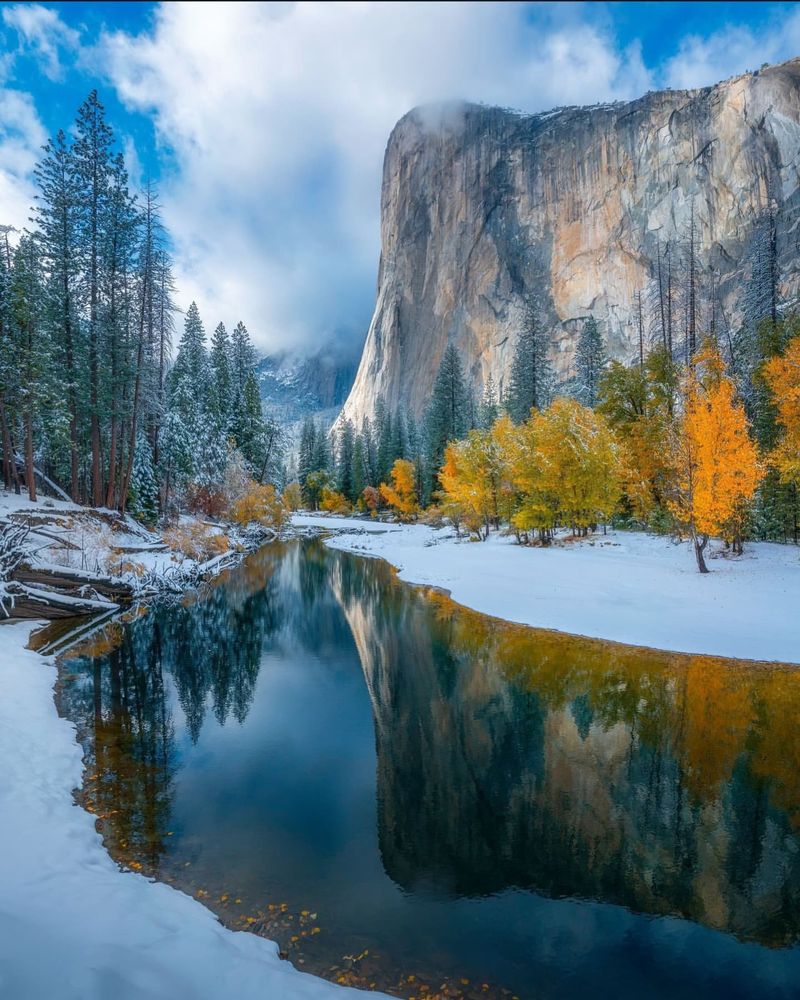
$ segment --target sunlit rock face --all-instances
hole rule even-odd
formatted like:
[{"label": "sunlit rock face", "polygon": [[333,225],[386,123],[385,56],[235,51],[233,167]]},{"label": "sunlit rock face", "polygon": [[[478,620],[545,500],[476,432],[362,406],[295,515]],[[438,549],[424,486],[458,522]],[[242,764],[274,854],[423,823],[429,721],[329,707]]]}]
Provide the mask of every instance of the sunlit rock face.
[{"label": "sunlit rock face", "polygon": [[651,93],[633,102],[523,116],[499,109],[464,104],[417,109],[405,116],[393,130],[385,155],[381,211],[382,248],[376,305],[356,380],[342,413],[357,422],[372,414],[377,397],[423,412],[443,352],[450,339],[457,345],[478,392],[490,373],[500,388],[507,379],[524,303],[532,299],[549,334],[556,373],[563,380],[570,376],[578,331],[590,313],[598,320],[612,356],[629,360],[639,348],[638,293],[643,294],[645,336],[653,334],[651,299],[659,250],[672,246],[674,340],[684,337],[686,319],[681,258],[694,214],[698,268],[698,332],[714,322],[719,332],[737,328],[751,271],[749,252],[757,220],[771,204],[776,220],[779,290],[784,301],[795,300],[798,287],[798,163],[800,159],[800,59],[700,90]]}]

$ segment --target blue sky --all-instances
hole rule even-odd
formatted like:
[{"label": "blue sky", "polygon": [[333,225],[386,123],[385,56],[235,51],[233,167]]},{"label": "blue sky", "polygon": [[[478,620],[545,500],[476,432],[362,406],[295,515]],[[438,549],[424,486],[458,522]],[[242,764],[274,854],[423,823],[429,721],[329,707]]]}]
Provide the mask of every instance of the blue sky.
[{"label": "blue sky", "polygon": [[703,86],[762,64],[800,55],[800,7],[786,3],[346,4],[215,4],[71,3],[0,5],[0,223],[25,224],[33,192],[32,171],[45,137],[60,127],[69,128],[79,103],[94,86],[100,91],[136,184],[148,176],[157,180],[175,255],[181,307],[196,297],[207,326],[244,319],[262,349],[356,348],[365,334],[373,302],[378,255],[381,160],[394,121],[415,104],[461,97],[535,112],[559,105],[632,98],[652,88]]}]

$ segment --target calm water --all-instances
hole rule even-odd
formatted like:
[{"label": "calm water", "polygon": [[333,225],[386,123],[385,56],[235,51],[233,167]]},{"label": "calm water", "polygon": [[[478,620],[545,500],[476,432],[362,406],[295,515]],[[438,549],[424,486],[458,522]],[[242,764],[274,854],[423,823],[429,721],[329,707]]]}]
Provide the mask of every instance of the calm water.
[{"label": "calm water", "polygon": [[148,612],[123,627],[115,625],[62,665],[61,709],[78,724],[88,757],[84,799],[96,812],[113,855],[197,894],[228,923],[274,937],[298,966],[342,980],[418,997],[447,985],[451,995],[541,997],[758,997],[800,996],[800,671],[654,653],[509,626],[458,608],[446,598],[399,584],[386,564],[328,550],[315,540],[265,548],[194,604]]}]

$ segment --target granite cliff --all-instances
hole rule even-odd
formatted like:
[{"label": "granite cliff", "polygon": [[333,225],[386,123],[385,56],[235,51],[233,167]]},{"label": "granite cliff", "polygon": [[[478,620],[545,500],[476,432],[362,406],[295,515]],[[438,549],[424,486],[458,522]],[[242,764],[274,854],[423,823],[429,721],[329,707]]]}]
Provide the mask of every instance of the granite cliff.
[{"label": "granite cliff", "polygon": [[354,385],[342,413],[359,424],[381,395],[390,406],[408,405],[419,414],[424,410],[441,356],[450,339],[457,345],[478,392],[490,372],[500,388],[507,378],[525,303],[531,300],[549,334],[555,371],[562,381],[570,376],[578,332],[589,313],[597,318],[612,356],[628,360],[638,349],[638,295],[651,298],[657,260],[670,248],[673,273],[673,320],[678,340],[682,324],[681,269],[693,220],[699,287],[698,326],[708,325],[712,311],[719,326],[734,330],[742,320],[755,232],[768,211],[774,219],[778,291],[783,302],[795,300],[800,282],[797,223],[800,215],[800,59],[698,90],[651,93],[630,103],[564,109],[528,116],[500,109],[461,104],[414,109],[400,121],[391,134],[385,156],[381,202],[381,253],[376,306]]}]

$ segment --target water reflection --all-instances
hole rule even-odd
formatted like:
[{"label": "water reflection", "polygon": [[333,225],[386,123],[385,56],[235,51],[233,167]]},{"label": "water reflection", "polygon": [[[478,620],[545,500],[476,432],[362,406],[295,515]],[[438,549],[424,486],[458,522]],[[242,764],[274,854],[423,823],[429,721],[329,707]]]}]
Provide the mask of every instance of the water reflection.
[{"label": "water reflection", "polygon": [[[444,596],[409,589],[382,563],[328,551],[317,541],[265,548],[195,602],[142,615],[123,627],[113,625],[66,663],[60,707],[78,722],[87,753],[86,794],[117,853],[158,873],[162,860],[202,859],[205,877],[224,881],[231,868],[256,891],[315,893],[325,904],[331,953],[367,943],[440,965],[439,972],[505,977],[518,992],[541,976],[549,959],[536,942],[544,915],[537,897],[597,900],[651,915],[670,914],[772,947],[794,944],[800,924],[800,745],[795,732],[800,702],[800,671],[657,653],[513,627],[458,608]],[[210,733],[242,729],[241,741],[218,751]],[[580,956],[563,944],[558,966],[568,971]],[[314,779],[315,753],[327,768],[324,788]],[[354,761],[376,766],[376,788]],[[332,739],[332,698],[340,730]],[[601,922],[616,927],[613,906]],[[303,749],[286,746],[297,732]],[[528,936],[519,928],[536,915]]]}]

